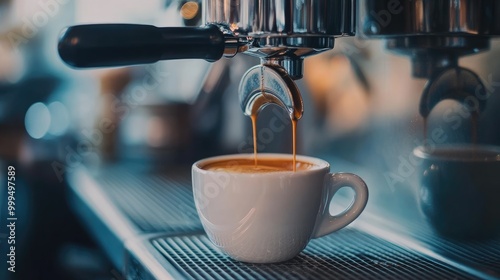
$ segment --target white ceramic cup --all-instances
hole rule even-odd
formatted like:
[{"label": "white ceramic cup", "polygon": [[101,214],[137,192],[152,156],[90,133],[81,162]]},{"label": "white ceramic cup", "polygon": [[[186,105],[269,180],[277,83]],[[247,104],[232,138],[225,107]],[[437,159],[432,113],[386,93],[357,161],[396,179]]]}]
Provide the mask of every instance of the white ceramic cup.
[{"label": "white ceramic cup", "polygon": [[[296,160],[313,164],[310,169],[305,170],[262,173],[237,173],[224,171],[204,170],[206,164],[222,161],[242,159],[253,159],[253,154],[239,154],[208,158],[194,163],[192,167],[192,175],[194,199],[201,222],[208,236],[213,243],[232,258],[240,261],[256,263],[269,263],[286,261],[297,255],[304,249],[311,238],[321,237],[344,227],[356,219],[364,209],[368,199],[368,190],[364,181],[355,174],[345,173],[329,174],[330,166],[326,161],[316,158],[298,155]],[[337,191],[343,187],[351,187],[355,193],[354,202],[340,214],[333,216],[329,213],[330,202]],[[259,159],[268,158],[290,160],[291,154],[259,154]]]}]

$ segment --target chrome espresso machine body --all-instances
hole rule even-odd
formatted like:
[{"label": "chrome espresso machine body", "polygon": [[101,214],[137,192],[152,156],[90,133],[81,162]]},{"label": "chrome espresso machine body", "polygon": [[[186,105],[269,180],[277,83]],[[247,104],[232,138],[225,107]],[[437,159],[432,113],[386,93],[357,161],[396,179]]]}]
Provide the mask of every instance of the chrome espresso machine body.
[{"label": "chrome espresso machine body", "polygon": [[[500,35],[500,2],[492,0],[481,1],[465,0],[427,1],[423,0],[415,1],[379,1],[363,0],[360,22],[360,28],[364,36],[369,38],[386,39],[386,49],[395,53],[409,56],[411,60],[413,77],[429,80],[421,98],[420,113],[424,118],[428,116],[431,110],[441,101],[445,99],[452,99],[463,102],[477,90],[480,96],[486,96],[486,90],[478,75],[467,69],[459,67],[458,62],[459,58],[488,50],[490,46],[490,38]],[[480,110],[485,108],[484,100],[478,99]]]},{"label": "chrome espresso machine body", "polygon": [[[458,58],[488,50],[490,38],[500,34],[500,4],[493,0],[485,1],[430,1],[362,0],[358,10],[354,0],[282,1],[233,1],[207,0],[202,3],[204,27],[160,27],[120,24],[74,26],[67,29],[60,40],[59,51],[61,58],[72,67],[101,67],[152,63],[160,60],[196,58],[212,61],[242,53],[260,58],[261,65],[253,68],[243,77],[240,92],[242,110],[247,114],[253,105],[247,104],[259,83],[253,79],[266,73],[268,80],[277,82],[280,87],[262,93],[267,96],[274,95],[270,103],[278,103],[290,113],[291,118],[300,118],[302,107],[300,95],[292,80],[303,78],[303,58],[334,48],[335,37],[354,36],[356,32],[356,13],[359,12],[358,21],[362,35],[368,38],[385,39],[388,50],[409,56],[412,63],[413,77],[430,79],[421,101],[420,110],[423,117],[427,116],[432,108],[443,99],[463,100],[467,94],[450,94],[438,85],[463,79],[468,81],[464,91],[477,86],[484,87],[476,74],[466,69],[455,73],[455,78],[445,74],[445,70],[458,69]],[[258,85],[263,89],[269,87]]]}]

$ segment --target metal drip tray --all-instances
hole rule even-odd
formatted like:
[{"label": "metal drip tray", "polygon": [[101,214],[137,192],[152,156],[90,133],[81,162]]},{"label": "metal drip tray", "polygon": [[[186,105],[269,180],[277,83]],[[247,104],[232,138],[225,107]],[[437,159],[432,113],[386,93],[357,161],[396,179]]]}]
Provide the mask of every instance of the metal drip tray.
[{"label": "metal drip tray", "polygon": [[110,199],[135,226],[143,233],[166,232],[179,233],[197,231],[201,229],[198,216],[195,209],[192,196],[191,183],[189,169],[166,170],[161,172],[147,172],[135,171],[131,168],[118,167],[108,168],[108,169],[94,177],[95,182],[100,185],[102,189]]},{"label": "metal drip tray", "polygon": [[77,214],[117,268],[123,268],[126,241],[148,233],[181,234],[201,232],[202,228],[195,209],[192,197],[189,169],[166,169],[159,171],[147,171],[131,166],[109,166],[102,167],[96,172],[83,168],[74,171],[68,176],[69,186],[68,198],[72,207]]},{"label": "metal drip tray", "polygon": [[[472,276],[419,253],[397,246],[381,239],[352,228],[347,228],[323,238],[312,240],[304,251],[297,257],[287,262],[274,264],[251,264],[234,261],[214,246],[205,235],[180,236],[156,238],[148,241],[168,262],[171,268],[177,270],[167,272],[188,279],[473,279]],[[131,262],[127,270],[127,274],[131,279],[140,274],[137,263]]]},{"label": "metal drip tray", "polygon": [[488,271],[500,278],[500,241],[498,238],[497,240],[482,242],[453,243],[445,240],[429,240],[428,245],[436,252],[446,257],[460,259],[464,264],[480,271]]},{"label": "metal drip tray", "polygon": [[500,278],[500,238],[482,241],[467,241],[449,240],[434,234],[427,224],[412,224],[404,225],[404,229],[393,226],[396,232],[403,236],[407,236],[436,253],[450,260],[457,262],[466,267],[483,272],[494,277]]}]

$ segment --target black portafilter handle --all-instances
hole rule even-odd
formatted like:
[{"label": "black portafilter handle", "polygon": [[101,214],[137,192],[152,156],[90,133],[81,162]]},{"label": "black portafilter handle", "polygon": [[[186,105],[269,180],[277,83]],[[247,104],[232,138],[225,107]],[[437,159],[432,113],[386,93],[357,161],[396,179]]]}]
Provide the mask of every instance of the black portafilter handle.
[{"label": "black portafilter handle", "polygon": [[211,24],[204,27],[157,27],[149,25],[125,24],[92,24],[86,25],[71,26],[65,30],[59,40],[58,49],[59,54],[63,61],[69,65],[78,68],[120,66],[153,63],[160,60],[177,59],[204,59],[208,61],[216,61],[222,57],[225,46],[224,36],[217,26]]}]

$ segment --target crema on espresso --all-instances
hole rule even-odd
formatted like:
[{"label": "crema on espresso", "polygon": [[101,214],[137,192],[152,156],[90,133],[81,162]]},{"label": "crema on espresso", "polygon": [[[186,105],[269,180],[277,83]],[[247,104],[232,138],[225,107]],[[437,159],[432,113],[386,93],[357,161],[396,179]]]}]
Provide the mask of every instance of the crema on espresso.
[{"label": "crema on espresso", "polygon": [[296,171],[307,170],[312,168],[314,164],[307,162],[296,160],[294,169],[293,159],[285,159],[259,158],[257,164],[255,163],[254,159],[238,159],[226,160],[210,163],[202,167],[202,169],[216,171],[221,171],[237,173],[268,173],[273,172]]}]

